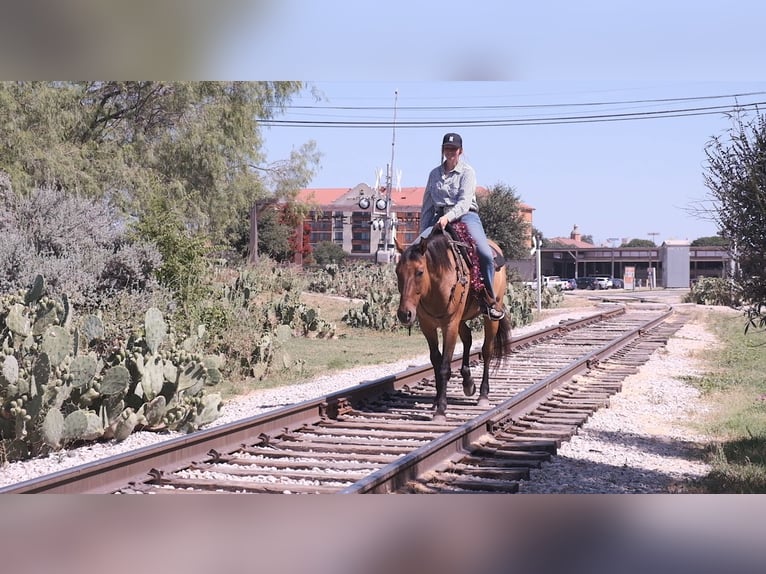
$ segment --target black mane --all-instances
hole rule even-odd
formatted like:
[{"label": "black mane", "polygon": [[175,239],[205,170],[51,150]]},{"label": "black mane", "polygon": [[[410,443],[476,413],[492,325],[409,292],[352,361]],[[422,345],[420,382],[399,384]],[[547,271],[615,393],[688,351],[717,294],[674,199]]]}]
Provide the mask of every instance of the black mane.
[{"label": "black mane", "polygon": [[425,254],[429,268],[439,273],[443,273],[450,270],[453,267],[452,260],[449,256],[449,244],[451,240],[447,235],[441,232],[436,232],[426,239],[422,239],[418,242],[411,245],[403,252],[403,257],[407,260],[419,260],[423,255],[423,246],[421,242],[425,242]]}]

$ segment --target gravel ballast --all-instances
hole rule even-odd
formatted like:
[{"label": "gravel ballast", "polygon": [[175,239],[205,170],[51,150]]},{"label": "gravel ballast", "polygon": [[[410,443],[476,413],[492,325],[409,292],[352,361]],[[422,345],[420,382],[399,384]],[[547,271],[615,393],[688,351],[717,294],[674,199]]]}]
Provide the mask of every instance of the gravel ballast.
[{"label": "gravel ballast", "polygon": [[[677,485],[689,479],[701,477],[709,471],[709,467],[695,457],[695,448],[707,438],[691,430],[691,422],[704,408],[695,389],[675,377],[701,372],[702,366],[691,354],[717,343],[700,322],[692,319],[634,375],[625,380],[622,392],[612,397],[610,408],[597,411],[571,440],[563,444],[556,457],[540,469],[532,471],[531,480],[522,482],[520,493],[660,493],[678,490]],[[372,380],[428,362],[428,354],[419,357],[376,366],[358,368],[317,378],[309,382],[288,387],[258,390],[246,396],[226,401],[219,417],[211,426],[215,426],[313,398],[356,384],[361,380]],[[0,486],[6,486],[179,436],[174,433],[135,432],[120,444],[113,441],[93,444],[32,460],[5,464],[0,469]],[[593,313],[596,308],[589,306],[547,312],[542,320],[513,332],[518,335]]]}]

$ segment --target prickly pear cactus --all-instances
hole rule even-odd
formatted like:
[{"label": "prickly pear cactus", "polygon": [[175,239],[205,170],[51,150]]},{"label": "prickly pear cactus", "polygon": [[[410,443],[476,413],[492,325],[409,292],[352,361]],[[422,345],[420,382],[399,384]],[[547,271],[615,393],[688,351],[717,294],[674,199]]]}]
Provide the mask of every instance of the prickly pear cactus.
[{"label": "prickly pear cactus", "polygon": [[135,430],[146,429],[194,430],[215,419],[220,398],[203,400],[205,388],[221,382],[222,357],[203,357],[198,346],[207,337],[203,327],[181,347],[175,334],[157,308],[147,310],[142,327],[122,327],[121,335],[107,337],[107,328],[98,316],[90,314],[78,319],[66,296],[48,297],[44,280],[40,275],[27,291],[0,295],[0,446],[8,460],[32,457],[78,442],[100,439],[122,440]]}]

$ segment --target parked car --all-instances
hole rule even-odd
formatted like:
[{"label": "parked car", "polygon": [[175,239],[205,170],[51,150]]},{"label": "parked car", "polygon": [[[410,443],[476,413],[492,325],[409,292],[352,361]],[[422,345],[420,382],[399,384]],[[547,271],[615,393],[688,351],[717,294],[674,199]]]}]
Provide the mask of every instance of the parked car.
[{"label": "parked car", "polygon": [[561,279],[561,285],[563,290],[573,290],[577,288],[576,280],[573,278],[563,278],[565,279]]},{"label": "parked car", "polygon": [[624,287],[624,283],[623,279],[614,277],[611,278],[612,284],[612,288],[617,289],[623,289]]},{"label": "parked car", "polygon": [[596,286],[597,289],[608,289],[613,287],[612,278],[607,276],[595,276]]},{"label": "parked car", "polygon": [[579,289],[596,289],[595,282],[595,278],[591,277],[579,277],[575,279],[576,283],[576,287]]}]

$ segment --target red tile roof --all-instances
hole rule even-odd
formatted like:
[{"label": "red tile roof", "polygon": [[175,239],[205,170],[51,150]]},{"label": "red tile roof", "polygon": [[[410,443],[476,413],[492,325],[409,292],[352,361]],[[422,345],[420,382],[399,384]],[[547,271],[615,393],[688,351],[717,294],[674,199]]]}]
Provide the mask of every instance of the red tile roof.
[{"label": "red tile roof", "polygon": [[[373,190],[365,184],[359,184],[352,188],[307,188],[299,190],[298,200],[322,206],[327,206],[339,203],[351,203],[355,204],[361,192],[368,196]],[[393,205],[400,207],[421,207],[425,187],[403,187],[399,189],[393,189],[391,196]],[[521,202],[522,209],[531,211],[535,208]],[[487,188],[477,187],[477,194],[487,193]]]},{"label": "red tile roof", "polygon": [[547,239],[551,244],[555,244],[567,247],[576,248],[591,248],[596,247],[595,245],[579,240],[572,239],[568,237],[555,237]]}]

